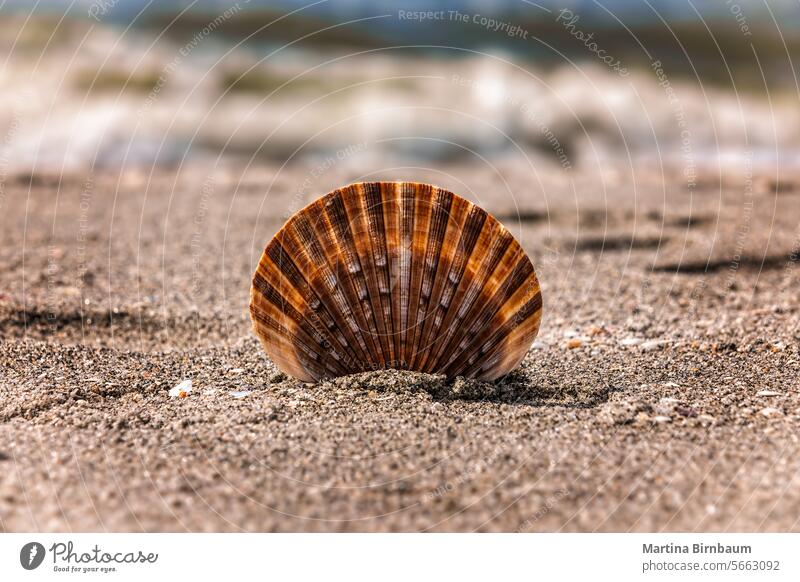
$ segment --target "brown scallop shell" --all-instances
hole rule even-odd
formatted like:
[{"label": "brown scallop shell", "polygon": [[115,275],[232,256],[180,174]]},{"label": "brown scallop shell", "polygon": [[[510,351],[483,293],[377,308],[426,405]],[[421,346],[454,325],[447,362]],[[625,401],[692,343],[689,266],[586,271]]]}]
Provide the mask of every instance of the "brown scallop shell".
[{"label": "brown scallop shell", "polygon": [[369,370],[391,368],[491,380],[505,375],[520,363],[537,334],[541,320],[542,294],[531,261],[506,228],[487,212],[453,193],[427,184],[404,182],[355,183],[327,194],[292,216],[266,247],[253,278],[250,308],[254,329],[270,358],[282,371],[307,382]]}]

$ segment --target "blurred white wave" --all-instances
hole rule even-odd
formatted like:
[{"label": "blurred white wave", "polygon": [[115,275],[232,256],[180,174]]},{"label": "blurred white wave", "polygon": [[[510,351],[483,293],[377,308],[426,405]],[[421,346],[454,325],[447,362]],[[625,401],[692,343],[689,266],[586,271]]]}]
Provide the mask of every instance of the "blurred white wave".
[{"label": "blurred white wave", "polygon": [[751,164],[797,166],[800,123],[796,94],[732,91],[681,79],[669,71],[635,70],[625,79],[599,64],[571,63],[547,69],[502,53],[445,58],[397,49],[323,53],[289,47],[260,53],[217,42],[212,33],[187,46],[168,38],[101,25],[65,24],[48,35],[12,20],[3,21],[3,46],[7,56],[0,69],[4,91],[0,93],[0,160],[6,173],[36,169],[60,170],[176,163],[201,156],[311,163],[361,143],[357,157],[394,158],[400,163],[468,158],[502,159],[510,155],[529,155],[563,170],[589,164],[641,162],[738,167],[746,154]]}]

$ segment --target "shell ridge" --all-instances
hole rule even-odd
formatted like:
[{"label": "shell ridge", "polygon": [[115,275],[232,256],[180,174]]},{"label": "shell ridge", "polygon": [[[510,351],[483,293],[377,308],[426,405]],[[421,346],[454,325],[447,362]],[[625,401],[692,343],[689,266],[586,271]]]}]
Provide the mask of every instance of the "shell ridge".
[{"label": "shell ridge", "polygon": [[[348,272],[340,274],[338,261],[344,247],[344,255],[348,254],[345,246],[337,248],[334,228],[328,211],[330,199],[327,199],[322,211],[319,213],[320,219],[317,223],[315,230],[321,249],[325,267],[326,276],[330,278],[328,286],[336,301],[338,309],[342,315],[350,331],[350,335],[357,346],[358,352],[358,359],[363,362],[369,359],[369,355],[373,348],[367,345],[365,335],[363,331],[367,326],[362,309]],[[362,366],[355,369],[363,369]]]},{"label": "shell ridge", "polygon": [[379,305],[381,310],[385,336],[380,339],[385,347],[384,354],[388,359],[379,363],[383,366],[395,361],[394,334],[391,306],[389,271],[389,254],[386,243],[386,227],[383,216],[383,207],[385,203],[381,183],[372,182],[364,184],[364,191],[369,229],[368,242],[375,267],[374,272],[377,288]]},{"label": "shell ridge", "polygon": [[[367,356],[365,352],[359,353],[360,343],[357,338],[357,325],[354,331],[353,319],[348,317],[347,313],[350,309],[342,294],[340,287],[333,282],[335,278],[328,262],[326,254],[315,230],[304,215],[300,215],[295,222],[294,229],[313,266],[317,269],[316,273],[310,273],[309,285],[314,289],[321,287],[325,293],[316,293],[319,298],[326,304],[326,309],[337,329],[342,335],[339,340],[351,358],[350,368],[358,369],[357,362],[363,362]],[[322,300],[322,297],[330,297],[334,303]]]},{"label": "shell ridge", "polygon": [[408,324],[408,318],[410,297],[411,273],[413,261],[412,243],[414,216],[414,207],[413,192],[410,186],[402,182],[399,186],[400,191],[397,201],[398,206],[399,236],[398,268],[399,273],[398,319],[400,328],[399,347],[399,358],[406,368],[410,365],[407,358]]},{"label": "shell ridge", "polygon": [[505,343],[514,340],[512,333],[515,329],[524,329],[519,325],[529,318],[538,316],[541,312],[542,302],[542,296],[540,291],[525,302],[507,321],[502,324],[480,348],[478,352],[480,356],[465,372],[466,374],[487,372],[495,358],[502,354]]},{"label": "shell ridge", "polygon": [[433,187],[419,184],[410,186],[410,198],[414,208],[414,218],[412,223],[410,257],[410,274],[408,303],[406,307],[407,313],[405,328],[406,334],[406,352],[405,356],[410,369],[414,369],[416,342],[418,331],[418,308],[421,298],[424,262],[432,215],[432,205],[430,201]]},{"label": "shell ridge", "polygon": [[[301,305],[307,303],[312,291],[302,283],[295,284],[300,275],[296,271],[296,267],[290,260],[288,255],[279,242],[275,242],[273,246],[265,251],[265,259],[256,271],[253,281],[253,290],[259,292],[262,298],[269,300],[269,289],[274,289],[277,296],[280,300],[280,305],[275,301],[275,305],[282,314],[286,304],[299,313],[297,323],[300,324],[304,319],[304,313],[294,306],[293,299],[300,299]],[[312,326],[313,333],[322,338],[327,335],[323,332]],[[292,292],[295,297],[288,297]],[[275,281],[274,286],[271,280]]]},{"label": "shell ridge", "polygon": [[415,329],[412,360],[411,369],[418,369],[420,354],[424,340],[425,320],[427,316],[436,275],[439,265],[438,260],[446,233],[452,199],[452,194],[443,189],[436,189],[436,194],[431,213],[431,224],[428,234],[423,265],[423,274],[421,283],[420,300],[418,312],[415,322]]},{"label": "shell ridge", "polygon": [[[285,317],[292,321],[297,325],[301,324],[303,320],[303,314],[299,311],[275,289],[273,285],[268,281],[257,271],[254,277],[253,285],[254,289],[258,291],[263,299]],[[298,332],[303,334],[308,339],[319,345],[326,339],[315,329],[316,338],[300,327]],[[254,307],[261,307],[260,312],[268,315],[267,305],[261,306],[254,304]]]},{"label": "shell ridge", "polygon": [[[312,378],[320,374],[324,374],[325,367],[314,362],[300,357],[300,347],[302,347],[303,351],[307,348],[289,329],[273,318],[263,313],[256,312],[252,315],[257,322],[278,332],[280,337],[284,338],[283,343],[290,347],[295,356],[294,360],[301,369],[302,369]],[[336,373],[335,368],[332,372]]]},{"label": "shell ridge", "polygon": [[440,315],[440,306],[442,294],[448,279],[459,241],[459,232],[463,231],[469,203],[462,199],[457,199],[448,192],[450,200],[450,206],[446,216],[445,232],[439,249],[435,256],[438,260],[432,281],[431,294],[428,300],[425,319],[422,328],[422,334],[421,345],[419,349],[420,358],[417,362],[417,367],[423,371],[429,371],[426,364],[430,353],[430,349],[435,339],[436,320]]},{"label": "shell ridge", "polygon": [[[485,283],[476,300],[477,309],[469,325],[465,325],[461,339],[453,348],[454,356],[444,369],[449,370],[457,367],[469,365],[469,359],[473,354],[476,347],[480,347],[487,332],[486,327],[508,299],[508,291],[512,288],[518,268],[518,258],[523,251],[511,245]],[[484,292],[487,288],[492,290],[491,296],[485,297]],[[505,262],[509,263],[504,272],[503,267]],[[496,285],[492,288],[491,283],[496,279]],[[498,278],[498,272],[503,272],[502,276]]]},{"label": "shell ridge", "polygon": [[399,184],[392,182],[383,185],[383,217],[386,233],[388,273],[389,296],[393,335],[392,340],[394,352],[393,367],[402,369],[408,367],[403,355],[402,333],[403,325],[401,317],[402,310],[400,305],[402,292],[401,261],[401,254],[403,247],[401,239],[401,201],[399,193]]},{"label": "shell ridge", "polygon": [[508,252],[515,253],[510,235],[502,236],[503,232],[497,234],[498,227],[497,223],[488,225],[487,237],[491,239],[491,244],[484,259],[480,261],[477,276],[470,283],[464,293],[463,302],[453,314],[453,320],[447,328],[444,339],[437,355],[437,364],[436,371],[440,372],[450,364],[457,355],[457,348],[468,334],[476,320],[480,316],[482,304],[479,300],[481,296],[481,290],[484,289],[491,276]]},{"label": "shell ridge", "polygon": [[461,234],[454,246],[454,251],[446,277],[442,277],[443,285],[436,306],[436,312],[432,318],[431,341],[429,349],[427,349],[421,366],[428,371],[434,370],[437,364],[437,358],[438,348],[444,337],[440,330],[446,328],[458,306],[456,299],[461,288],[468,263],[476,246],[477,241],[486,219],[486,213],[468,201],[465,210],[465,219],[461,227]]},{"label": "shell ridge", "polygon": [[542,319],[541,307],[530,319],[527,325],[515,327],[504,340],[502,345],[498,349],[497,354],[492,356],[492,361],[497,363],[492,367],[482,366],[478,376],[489,379],[495,379],[503,375],[496,372],[496,368],[510,370],[519,366],[528,354],[528,349],[538,333]]},{"label": "shell ridge", "polygon": [[[291,253],[284,248],[282,241],[275,237],[267,251],[269,257],[278,271],[286,280],[288,285],[298,290],[305,299],[308,307],[303,313],[304,320],[315,330],[327,338],[330,348],[341,342],[325,319],[326,314],[330,318],[325,300],[319,296],[313,287],[302,273],[302,269],[295,263]],[[347,349],[340,345],[340,349],[333,348],[334,357],[348,353]],[[290,243],[291,239],[287,231],[285,240]],[[302,259],[302,254],[297,256]]]},{"label": "shell ridge", "polygon": [[341,191],[336,191],[329,204],[326,213],[333,228],[333,234],[337,242],[345,251],[347,274],[343,278],[347,283],[355,297],[355,302],[361,314],[364,324],[361,335],[369,347],[367,354],[381,354],[380,345],[376,344],[377,338],[377,324],[374,319],[374,314],[367,301],[368,293],[363,266],[352,235],[352,230],[349,226],[347,213],[344,200]]},{"label": "shell ridge", "polygon": [[[510,273],[505,279],[496,293],[486,305],[486,309],[481,312],[480,316],[473,325],[468,336],[469,340],[460,353],[457,362],[464,365],[464,357],[470,366],[475,356],[484,345],[492,333],[490,324],[503,309],[506,304],[527,277],[528,272],[532,273],[532,266],[521,250],[517,255],[521,255],[522,260],[517,259]],[[452,368],[456,361],[447,368]]]},{"label": "shell ridge", "polygon": [[370,222],[365,204],[364,184],[357,184],[347,191],[348,196],[344,199],[346,212],[349,220],[354,246],[359,256],[364,275],[367,296],[364,303],[369,309],[375,324],[376,335],[373,339],[378,349],[377,357],[366,363],[377,364],[387,360],[388,350],[386,343],[386,328],[382,317],[383,311],[378,290],[374,264],[371,259],[373,256],[370,241]]}]

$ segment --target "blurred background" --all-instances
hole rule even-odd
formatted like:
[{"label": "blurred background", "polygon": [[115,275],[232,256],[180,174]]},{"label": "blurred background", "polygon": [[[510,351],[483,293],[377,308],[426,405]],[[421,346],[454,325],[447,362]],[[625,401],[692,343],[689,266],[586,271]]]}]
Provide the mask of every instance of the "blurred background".
[{"label": "blurred background", "polygon": [[[745,149],[753,165],[787,168],[797,165],[800,130],[797,65],[800,58],[800,7],[795,1],[727,0],[488,1],[344,0],[297,1],[9,0],[0,8],[2,169],[6,172],[178,166],[188,161],[304,164],[313,170],[334,161],[337,168],[385,168],[388,155],[392,166],[467,160],[511,161],[524,158],[559,172],[622,161],[624,166],[675,164],[689,182],[706,168],[740,167]],[[309,174],[308,188],[318,181]]]}]

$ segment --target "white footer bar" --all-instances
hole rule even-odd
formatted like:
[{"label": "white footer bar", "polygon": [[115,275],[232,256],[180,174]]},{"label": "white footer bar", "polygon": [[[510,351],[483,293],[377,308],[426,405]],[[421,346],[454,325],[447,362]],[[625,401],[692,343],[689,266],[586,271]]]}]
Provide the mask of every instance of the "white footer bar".
[{"label": "white footer bar", "polygon": [[410,579],[471,580],[598,580],[800,580],[800,534],[340,534],[1,534],[0,539],[0,580],[157,580],[171,578],[175,580],[242,579],[291,580],[406,581]]}]

